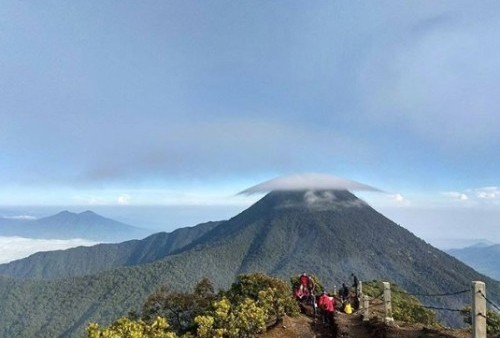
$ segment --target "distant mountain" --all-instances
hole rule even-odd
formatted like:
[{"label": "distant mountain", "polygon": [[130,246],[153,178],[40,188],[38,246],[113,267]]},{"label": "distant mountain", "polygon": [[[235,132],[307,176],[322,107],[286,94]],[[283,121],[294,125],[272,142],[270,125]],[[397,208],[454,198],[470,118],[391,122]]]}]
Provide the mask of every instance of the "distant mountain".
[{"label": "distant mountain", "polygon": [[[296,192],[272,192],[243,212],[227,221],[221,222],[211,229],[161,259],[147,264],[123,267],[86,276],[50,281],[26,279],[21,281],[4,276],[0,283],[0,336],[59,337],[80,337],[87,322],[96,321],[105,324],[130,311],[138,311],[147,295],[166,282],[176,290],[188,290],[203,277],[209,277],[218,288],[228,286],[239,273],[259,271],[285,278],[304,272],[315,273],[328,289],[347,281],[352,271],[362,280],[387,280],[395,283],[412,293],[450,293],[469,289],[472,280],[486,281],[488,297],[498,304],[500,299],[500,283],[480,274],[456,259],[426,243],[379,213],[347,191]],[[426,297],[422,299],[425,304],[457,309],[470,302],[470,293],[448,297]],[[460,324],[460,318],[446,317],[449,324]]]},{"label": "distant mountain", "polygon": [[487,245],[481,244],[459,249],[453,249],[447,250],[448,253],[480,272],[493,278],[500,281],[500,244],[492,245]]},{"label": "distant mountain", "polygon": [[196,226],[178,229],[170,233],[163,232],[152,235],[141,240],[133,240],[115,244],[100,244],[89,247],[79,247],[69,249],[36,253],[26,258],[0,265],[0,274],[21,278],[44,279],[48,280],[89,275],[119,267],[143,264],[155,261],[165,257],[171,253],[184,247],[215,227],[219,222],[207,222]]},{"label": "distant mountain", "polygon": [[150,234],[151,230],[136,227],[107,218],[101,216],[91,211],[87,211],[80,213],[74,213],[67,211],[63,211],[55,215],[38,219],[28,219],[0,218],[0,236],[17,236],[29,238],[58,239],[64,239],[79,238],[103,242],[118,242],[131,239],[142,238]]}]

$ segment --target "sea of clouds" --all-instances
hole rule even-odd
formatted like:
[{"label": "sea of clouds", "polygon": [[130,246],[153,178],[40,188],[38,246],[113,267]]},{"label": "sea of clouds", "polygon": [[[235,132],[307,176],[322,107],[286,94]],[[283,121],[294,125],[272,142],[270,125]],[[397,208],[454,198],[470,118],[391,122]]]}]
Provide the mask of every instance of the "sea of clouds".
[{"label": "sea of clouds", "polygon": [[98,243],[92,241],[81,239],[58,240],[46,239],[35,239],[19,237],[0,237],[0,264],[6,263],[18,259],[24,258],[36,252],[43,251],[61,250],[79,246],[90,246]]}]

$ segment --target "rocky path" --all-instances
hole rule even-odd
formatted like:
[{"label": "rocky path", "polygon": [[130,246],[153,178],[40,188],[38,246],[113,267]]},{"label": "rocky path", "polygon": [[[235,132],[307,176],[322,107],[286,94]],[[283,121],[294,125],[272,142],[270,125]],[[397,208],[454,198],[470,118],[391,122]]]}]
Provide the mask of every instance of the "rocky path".
[{"label": "rocky path", "polygon": [[342,313],[337,313],[335,320],[336,327],[335,338],[466,338],[470,337],[470,331],[463,329],[452,329],[441,327],[431,327],[420,324],[411,324],[399,322],[394,322],[390,325],[385,325],[380,317],[376,316],[369,321],[363,321],[363,317],[360,313],[356,313],[349,315]]},{"label": "rocky path", "polygon": [[304,313],[298,317],[285,317],[280,325],[260,335],[259,338],[276,338],[280,337],[293,338],[466,338],[470,337],[470,331],[464,330],[435,327],[430,327],[420,324],[410,324],[398,322],[388,326],[383,323],[381,315],[378,311],[371,312],[372,319],[368,321],[364,321],[361,312],[355,312],[349,315],[342,312],[335,313],[334,322],[334,326],[324,326],[319,318],[315,320],[307,308],[303,308]]},{"label": "rocky path", "polygon": [[285,317],[282,324],[260,335],[259,338],[277,338],[281,337],[294,338],[329,338],[334,337],[334,335],[331,327],[326,327],[315,321],[310,317],[305,315],[301,315],[298,317]]},{"label": "rocky path", "polygon": [[385,336],[383,331],[384,327],[376,322],[363,322],[362,315],[358,313],[350,314],[349,315],[341,312],[335,313],[335,332],[334,337],[339,338],[358,338],[381,337]]}]

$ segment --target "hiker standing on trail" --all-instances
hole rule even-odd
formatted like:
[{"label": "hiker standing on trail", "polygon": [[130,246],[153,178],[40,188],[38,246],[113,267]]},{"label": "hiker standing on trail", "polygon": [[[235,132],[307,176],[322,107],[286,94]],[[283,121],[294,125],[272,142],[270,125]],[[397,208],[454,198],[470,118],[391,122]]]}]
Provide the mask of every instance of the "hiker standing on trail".
[{"label": "hiker standing on trail", "polygon": [[308,279],[307,288],[309,292],[309,295],[311,304],[313,303],[314,299],[315,286],[316,286],[314,281],[311,275],[308,275]]},{"label": "hiker standing on trail", "polygon": [[309,278],[306,273],[303,273],[300,277],[299,282],[300,280],[300,288],[299,286],[300,291],[304,292],[305,289],[306,291],[309,283]]},{"label": "hiker standing on trail", "polygon": [[340,294],[342,302],[345,302],[349,297],[349,290],[345,283],[342,283],[342,288],[340,290]]},{"label": "hiker standing on trail", "polygon": [[309,274],[308,278],[308,282],[307,287],[311,295],[312,294],[313,294],[315,289],[315,285],[316,286],[314,281],[311,274],[310,276]]},{"label": "hiker standing on trail", "polygon": [[357,277],[353,272],[351,275],[353,278],[353,284],[352,286],[354,287],[356,296],[358,295],[358,286],[359,282]]},{"label": "hiker standing on trail", "polygon": [[319,299],[318,304],[322,311],[322,320],[323,324],[327,325],[331,324],[331,319],[333,318],[333,314],[335,306],[333,297],[329,297],[327,291],[324,291],[322,295]]}]

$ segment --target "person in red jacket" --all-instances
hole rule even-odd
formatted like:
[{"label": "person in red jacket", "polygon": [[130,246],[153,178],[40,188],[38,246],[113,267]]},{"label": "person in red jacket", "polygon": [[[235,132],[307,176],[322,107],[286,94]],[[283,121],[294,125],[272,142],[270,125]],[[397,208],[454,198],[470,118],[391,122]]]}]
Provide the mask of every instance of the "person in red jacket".
[{"label": "person in red jacket", "polygon": [[324,291],[322,296],[319,298],[318,305],[321,308],[322,312],[322,318],[323,324],[327,325],[331,324],[331,319],[333,318],[333,314],[335,306],[335,301],[333,297],[330,297],[326,291]]},{"label": "person in red jacket", "polygon": [[305,289],[306,291],[309,283],[309,278],[306,273],[303,273],[300,277],[299,279],[300,283],[300,289],[303,293]]}]

